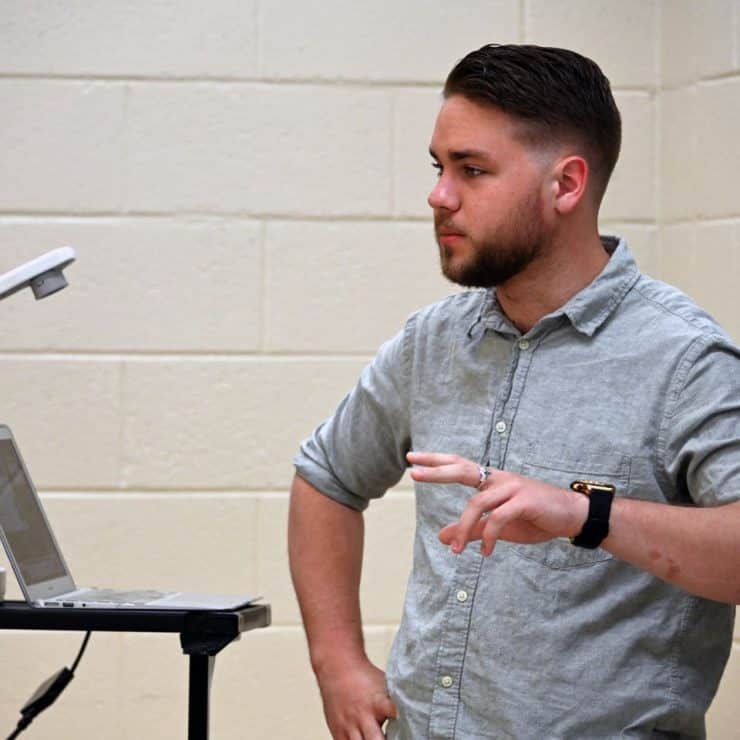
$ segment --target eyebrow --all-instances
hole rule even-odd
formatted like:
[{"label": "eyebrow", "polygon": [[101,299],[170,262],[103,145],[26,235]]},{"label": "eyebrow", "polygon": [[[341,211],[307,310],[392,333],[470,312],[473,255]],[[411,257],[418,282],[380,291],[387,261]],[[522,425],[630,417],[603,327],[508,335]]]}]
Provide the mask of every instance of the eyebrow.
[{"label": "eyebrow", "polygon": [[[458,161],[470,158],[475,158],[489,160],[491,156],[483,150],[469,149],[465,149],[463,150],[451,150],[449,153],[449,157],[454,161]],[[429,153],[432,158],[439,161],[439,158],[430,146]]]}]

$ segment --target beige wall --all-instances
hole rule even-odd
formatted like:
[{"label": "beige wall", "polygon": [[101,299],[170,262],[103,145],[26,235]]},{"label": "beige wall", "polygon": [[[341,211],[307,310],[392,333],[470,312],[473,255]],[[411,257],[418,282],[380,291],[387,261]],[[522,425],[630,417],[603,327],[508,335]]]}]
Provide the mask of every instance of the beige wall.
[{"label": "beige wall", "polygon": [[[624,149],[603,214],[603,227],[628,236],[645,271],[675,282],[708,306],[738,339],[740,333],[737,281],[740,256],[740,207],[734,176],[740,169],[740,1],[490,0],[376,2],[232,0],[203,3],[4,0],[0,5],[0,272],[57,245],[72,244],[78,251],[68,291],[36,305],[29,293],[3,301],[0,353],[1,420],[12,426],[79,582],[261,592],[273,606],[274,627],[246,636],[218,657],[213,689],[215,738],[326,738],[286,567],[284,531],[291,457],[299,441],[338,401],[381,341],[395,332],[410,311],[452,290],[439,276],[424,195],[434,179],[425,154],[442,79],[454,60],[487,41],[526,41],[570,46],[597,58],[612,81],[624,118]],[[58,705],[35,723],[28,737],[55,738],[63,721],[69,737],[101,737],[89,723],[107,722],[107,738],[184,737],[186,665],[173,636],[95,634],[75,681]],[[371,507],[363,600],[370,654],[383,662],[400,614],[414,514],[407,486]],[[19,708],[41,679],[72,659],[80,642],[77,634],[1,634],[0,732],[10,732]],[[710,717],[710,738],[736,738],[740,643]]]},{"label": "beige wall", "polygon": [[[723,323],[737,342],[740,338],[740,201],[736,186],[740,165],[740,2],[721,0],[701,2],[666,0],[662,3],[659,48],[661,71],[658,93],[658,126],[657,131],[659,167],[656,176],[658,240],[656,257],[659,277],[681,287]],[[740,716],[736,698],[740,692],[740,620],[736,621],[733,654],[708,719],[709,739],[730,740],[739,736]]]}]

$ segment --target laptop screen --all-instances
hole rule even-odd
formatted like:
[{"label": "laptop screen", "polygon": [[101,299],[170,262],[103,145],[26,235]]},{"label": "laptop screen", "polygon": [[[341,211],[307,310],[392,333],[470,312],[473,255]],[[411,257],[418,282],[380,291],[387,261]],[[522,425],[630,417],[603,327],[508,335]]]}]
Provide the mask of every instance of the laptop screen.
[{"label": "laptop screen", "polygon": [[32,585],[69,575],[60,557],[35,494],[26,476],[11,439],[0,439],[0,524],[23,577],[27,585]]}]

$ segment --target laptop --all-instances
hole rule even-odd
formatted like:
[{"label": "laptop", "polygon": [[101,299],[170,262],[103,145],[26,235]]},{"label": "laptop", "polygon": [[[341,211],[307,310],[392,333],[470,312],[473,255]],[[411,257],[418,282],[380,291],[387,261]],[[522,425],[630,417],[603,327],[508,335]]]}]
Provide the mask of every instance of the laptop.
[{"label": "laptop", "polygon": [[72,608],[100,608],[186,610],[208,610],[235,609],[255,601],[257,597],[245,594],[233,596],[184,592],[163,592],[154,590],[118,591],[106,588],[85,588],[77,586],[66,563],[42,506],[40,499],[24,464],[9,427],[0,424],[0,537],[27,603],[35,607]]}]

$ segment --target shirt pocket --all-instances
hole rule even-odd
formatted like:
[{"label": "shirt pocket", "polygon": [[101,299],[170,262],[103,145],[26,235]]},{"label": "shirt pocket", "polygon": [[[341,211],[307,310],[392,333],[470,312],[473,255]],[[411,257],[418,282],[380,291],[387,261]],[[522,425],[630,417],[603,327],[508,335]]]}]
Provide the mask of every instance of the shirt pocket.
[{"label": "shirt pocket", "polygon": [[[530,452],[521,468],[521,474],[568,490],[573,480],[590,480],[613,485],[616,490],[615,496],[627,496],[630,483],[631,460],[628,456],[610,451],[566,451],[561,454],[544,456],[535,451]],[[583,567],[612,559],[612,555],[601,548],[589,549],[573,546],[567,538],[558,538],[544,543],[530,545],[514,544],[511,549],[520,557],[534,561],[553,569],[563,569]]]}]

